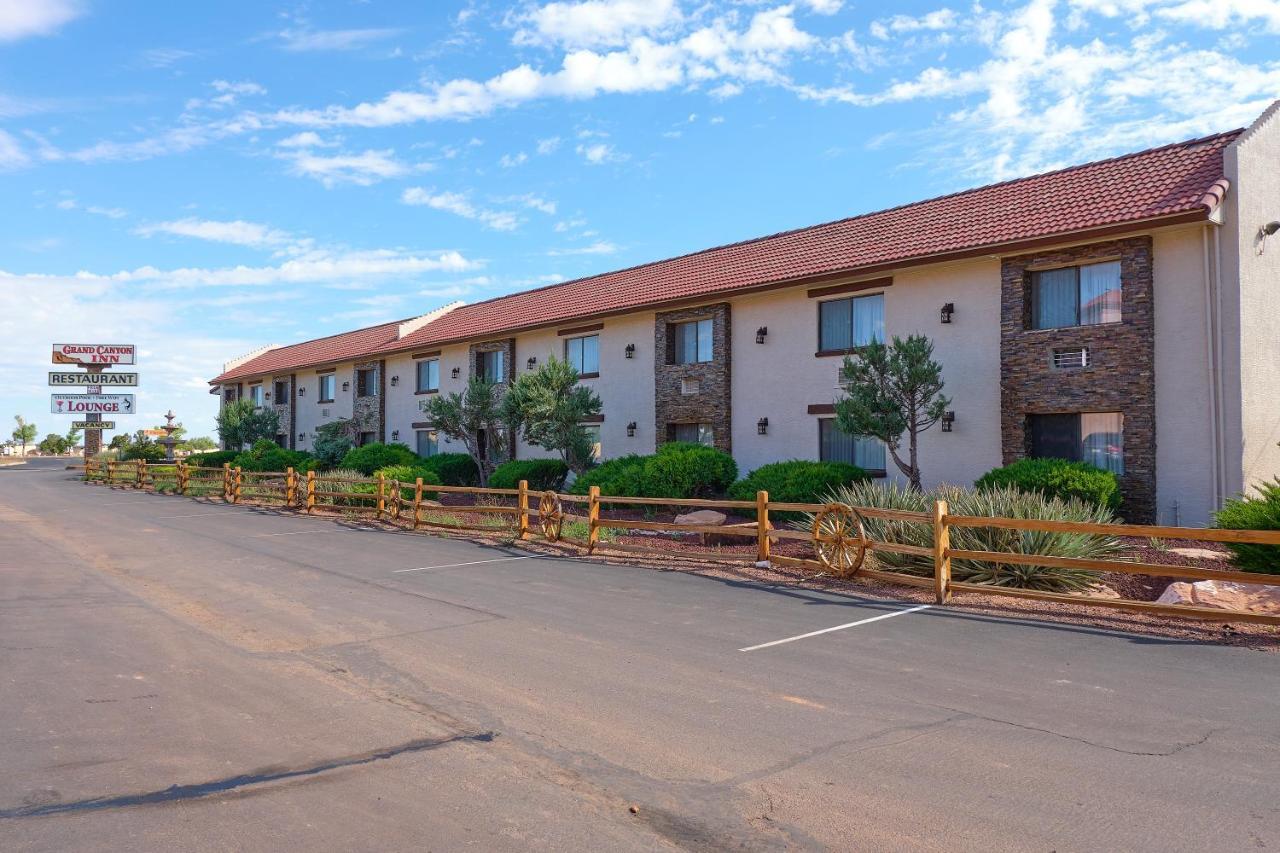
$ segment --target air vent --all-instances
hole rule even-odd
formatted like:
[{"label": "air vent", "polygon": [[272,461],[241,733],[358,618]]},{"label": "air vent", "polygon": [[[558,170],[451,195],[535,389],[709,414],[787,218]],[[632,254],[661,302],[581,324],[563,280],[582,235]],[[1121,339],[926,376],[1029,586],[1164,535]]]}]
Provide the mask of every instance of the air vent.
[{"label": "air vent", "polygon": [[330,417],[330,409],[326,408],[321,410],[321,415],[326,418]]},{"label": "air vent", "polygon": [[695,395],[700,393],[700,380],[686,378],[681,380],[681,395]]},{"label": "air vent", "polygon": [[1087,367],[1089,363],[1089,354],[1087,346],[1077,348],[1054,349],[1052,361],[1054,369],[1070,369]]}]

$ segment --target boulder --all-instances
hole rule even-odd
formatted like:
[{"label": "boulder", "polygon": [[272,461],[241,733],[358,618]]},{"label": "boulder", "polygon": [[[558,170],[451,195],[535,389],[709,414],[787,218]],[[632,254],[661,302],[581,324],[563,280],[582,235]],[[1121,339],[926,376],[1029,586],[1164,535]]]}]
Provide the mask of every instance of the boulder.
[{"label": "boulder", "polygon": [[[1169,585],[1156,602],[1163,604],[1177,604],[1255,612],[1280,614],[1280,585],[1249,584],[1225,581],[1206,580],[1195,582],[1176,582]],[[1280,576],[1275,583],[1280,584]]]},{"label": "boulder", "polygon": [[[697,526],[716,526],[723,525],[727,519],[726,514],[716,511],[703,509],[675,516],[675,523],[684,525]],[[716,532],[707,532],[699,534],[699,541],[704,545],[713,545],[718,541]]]},{"label": "boulder", "polygon": [[1172,553],[1180,555],[1188,558],[1199,559],[1224,560],[1231,556],[1229,553],[1198,547],[1170,547],[1168,550]]}]

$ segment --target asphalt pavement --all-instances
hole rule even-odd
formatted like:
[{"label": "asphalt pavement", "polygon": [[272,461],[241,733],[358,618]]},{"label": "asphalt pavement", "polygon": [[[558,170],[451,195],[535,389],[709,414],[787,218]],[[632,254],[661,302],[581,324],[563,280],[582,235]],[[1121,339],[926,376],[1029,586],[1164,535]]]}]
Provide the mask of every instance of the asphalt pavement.
[{"label": "asphalt pavement", "polygon": [[1280,846],[1280,656],[1264,652],[845,595],[527,553],[427,535],[369,530],[363,524],[81,484],[57,459],[0,470],[0,850],[611,850],[1244,851]]}]

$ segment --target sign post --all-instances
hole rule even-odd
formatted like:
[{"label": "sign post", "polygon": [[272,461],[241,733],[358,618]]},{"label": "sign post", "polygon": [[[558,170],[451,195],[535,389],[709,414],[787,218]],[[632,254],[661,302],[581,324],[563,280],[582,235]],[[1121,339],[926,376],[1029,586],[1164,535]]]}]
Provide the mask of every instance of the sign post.
[{"label": "sign post", "polygon": [[52,412],[84,415],[84,421],[73,421],[73,427],[84,431],[85,459],[91,459],[102,451],[102,429],[115,429],[115,421],[102,421],[102,414],[133,414],[135,409],[134,394],[102,394],[103,387],[137,387],[138,373],[104,373],[105,369],[117,365],[136,365],[136,346],[131,344],[64,344],[54,343],[51,362],[58,365],[73,365],[87,371],[83,374],[64,371],[49,372],[49,384],[54,387],[85,386],[84,395],[53,394],[51,404]]}]

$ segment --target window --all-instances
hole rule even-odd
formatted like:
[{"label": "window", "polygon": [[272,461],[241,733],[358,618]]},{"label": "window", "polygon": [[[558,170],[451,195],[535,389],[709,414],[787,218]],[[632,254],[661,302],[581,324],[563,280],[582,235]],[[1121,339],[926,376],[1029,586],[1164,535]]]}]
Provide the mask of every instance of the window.
[{"label": "window", "polygon": [[363,431],[358,434],[357,445],[362,446],[369,444],[375,443],[377,439],[375,433],[371,431]]},{"label": "window", "polygon": [[482,352],[477,354],[477,378],[492,383],[501,383],[505,381],[505,351],[501,350]]},{"label": "window", "polygon": [[873,342],[884,341],[883,293],[865,296],[832,300],[819,303],[819,350],[825,352],[850,350]]},{"label": "window", "polygon": [[675,324],[670,329],[674,346],[672,350],[674,363],[680,364],[712,362],[713,358],[713,321],[708,319]]},{"label": "window", "polygon": [[877,472],[886,471],[886,454],[884,444],[877,439],[852,436],[840,430],[834,418],[824,418],[819,420],[819,456],[821,461],[843,462],[855,465],[867,471]]},{"label": "window", "polygon": [[439,390],[439,359],[430,359],[417,362],[416,368],[417,376],[416,392],[421,393],[434,392]]},{"label": "window", "polygon": [[283,405],[289,402],[289,383],[285,381],[274,381],[273,398],[276,405]]},{"label": "window", "polygon": [[336,383],[336,374],[326,374],[318,377],[318,402],[324,403],[333,402],[335,393]]},{"label": "window", "polygon": [[263,385],[255,385],[249,387],[249,397],[254,407],[261,407],[264,403],[264,396]]},{"label": "window", "polygon": [[363,397],[378,396],[378,372],[376,368],[369,368],[356,370],[356,378],[357,396]]},{"label": "window", "polygon": [[668,425],[668,440],[673,441],[695,443],[710,446],[714,446],[714,433],[710,423],[677,423]]},{"label": "window", "polygon": [[585,424],[583,427],[588,436],[591,443],[591,453],[592,459],[599,461],[602,453],[601,436],[601,428],[599,424]]},{"label": "window", "polygon": [[565,340],[565,358],[581,375],[599,375],[599,335],[584,336]]},{"label": "window", "polygon": [[1028,416],[1028,428],[1031,439],[1031,456],[1035,458],[1058,458],[1086,462],[1119,475],[1123,475],[1123,414],[1112,413],[1048,414]]},{"label": "window", "polygon": [[419,456],[426,457],[435,455],[439,453],[439,439],[436,431],[429,429],[416,430],[416,452]]},{"label": "window", "polygon": [[495,427],[477,431],[477,449],[480,456],[495,462],[504,462],[511,458],[509,451],[508,433],[506,427]]},{"label": "window", "polygon": [[1119,261],[1110,261],[1090,265],[1032,272],[1032,328],[1045,329],[1119,322],[1121,318],[1121,286]]}]

